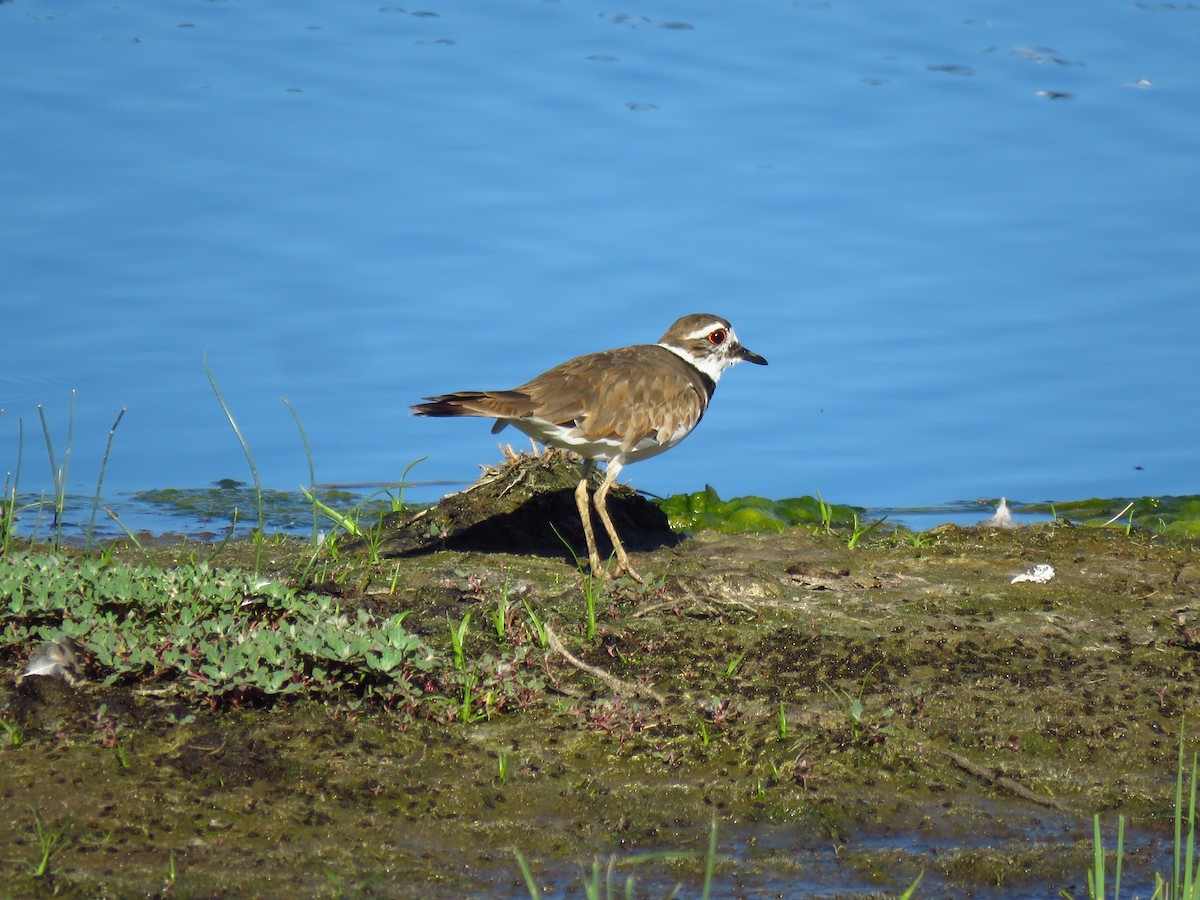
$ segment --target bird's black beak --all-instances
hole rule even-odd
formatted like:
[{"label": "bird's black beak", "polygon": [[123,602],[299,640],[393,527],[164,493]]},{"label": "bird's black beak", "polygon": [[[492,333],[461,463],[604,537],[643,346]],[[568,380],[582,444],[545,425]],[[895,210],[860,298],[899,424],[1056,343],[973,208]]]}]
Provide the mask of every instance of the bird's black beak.
[{"label": "bird's black beak", "polygon": [[764,366],[768,365],[767,359],[749,350],[743,346],[739,346],[736,353],[737,357],[745,361]]}]

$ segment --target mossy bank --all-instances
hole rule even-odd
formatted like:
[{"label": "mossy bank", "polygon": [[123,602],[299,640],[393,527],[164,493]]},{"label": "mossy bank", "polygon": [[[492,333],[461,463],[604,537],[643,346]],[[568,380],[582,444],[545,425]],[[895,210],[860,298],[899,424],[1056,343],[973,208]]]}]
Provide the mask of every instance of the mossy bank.
[{"label": "mossy bank", "polygon": [[[920,536],[874,530],[850,547],[845,530],[799,527],[765,535],[704,532],[682,540],[648,542],[636,558],[650,585],[591,582],[561,554],[426,548],[400,556],[345,553],[314,565],[310,547],[292,538],[229,545],[211,566],[192,565],[173,544],[154,548],[162,589],[144,589],[141,552],[119,545],[101,563],[12,552],[0,562],[5,581],[0,792],[0,893],[72,896],[530,896],[515,855],[519,850],[543,889],[580,890],[579,865],[615,858],[615,885],[634,877],[638,897],[700,891],[710,826],[717,824],[716,894],[897,894],[924,870],[916,896],[1086,896],[1092,813],[1128,816],[1125,886],[1148,896],[1151,870],[1164,870],[1181,725],[1190,749],[1195,733],[1200,635],[1200,554],[1191,539],[1055,524],[1009,529],[943,527]],[[44,641],[69,643],[73,677],[19,676]],[[32,598],[44,567],[92,573]],[[44,853],[34,817],[46,836],[62,830],[43,877],[33,876]],[[1037,563],[1056,570],[1048,583],[1011,581]],[[224,566],[239,560],[257,575],[231,575]]]}]

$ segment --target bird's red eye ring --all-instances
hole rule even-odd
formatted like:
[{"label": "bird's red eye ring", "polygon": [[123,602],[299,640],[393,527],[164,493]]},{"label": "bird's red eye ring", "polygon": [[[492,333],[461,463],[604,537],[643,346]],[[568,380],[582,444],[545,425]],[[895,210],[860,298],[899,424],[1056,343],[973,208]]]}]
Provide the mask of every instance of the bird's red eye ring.
[{"label": "bird's red eye ring", "polygon": [[709,334],[707,338],[710,343],[717,346],[724,344],[727,339],[727,331],[724,329],[716,329]]}]

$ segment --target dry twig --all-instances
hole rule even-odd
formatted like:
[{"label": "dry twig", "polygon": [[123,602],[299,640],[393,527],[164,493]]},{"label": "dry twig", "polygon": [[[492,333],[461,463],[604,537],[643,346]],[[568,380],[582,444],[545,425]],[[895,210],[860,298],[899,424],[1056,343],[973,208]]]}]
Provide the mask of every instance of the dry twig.
[{"label": "dry twig", "polygon": [[600,668],[589,664],[575,656],[567,650],[549,624],[545,624],[545,632],[550,649],[561,656],[574,667],[604,682],[617,694],[649,697],[662,706],[666,706],[666,697],[650,688],[622,680]]}]

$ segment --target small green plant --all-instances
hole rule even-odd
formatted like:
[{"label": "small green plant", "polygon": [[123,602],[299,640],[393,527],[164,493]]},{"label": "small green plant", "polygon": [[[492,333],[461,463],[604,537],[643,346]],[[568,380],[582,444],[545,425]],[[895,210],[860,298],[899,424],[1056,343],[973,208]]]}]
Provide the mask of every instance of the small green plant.
[{"label": "small green plant", "polygon": [[862,701],[870,676],[883,660],[879,660],[872,666],[863,677],[857,696],[831,685],[827,682],[822,682],[833,695],[841,708],[850,727],[852,740],[855,744],[874,743],[881,743],[889,727],[882,722],[894,713],[889,707],[874,715],[868,714]]},{"label": "small green plant", "polygon": [[818,533],[825,534],[833,534],[833,524],[834,510],[833,506],[825,501],[818,491],[816,497],[818,503],[819,519]]},{"label": "small green plant", "polygon": [[[581,865],[581,882],[586,900],[612,900],[616,895],[617,886],[613,884],[617,866],[617,860],[615,856],[609,858],[607,866],[602,874],[600,861],[597,857],[593,861],[590,871]],[[622,892],[626,898],[632,898],[635,885],[635,878],[631,875],[626,877]]]},{"label": "small green plant", "polygon": [[404,489],[412,484],[407,480],[412,469],[428,457],[421,457],[409,463],[404,470],[399,482],[386,485],[364,496],[346,513],[341,512],[316,497],[317,485],[313,484],[309,490],[299,485],[299,490],[314,510],[314,532],[313,539],[314,551],[304,574],[314,565],[322,548],[336,552],[336,531],[322,540],[316,523],[318,516],[323,516],[334,524],[334,528],[366,541],[367,559],[373,566],[381,561],[380,550],[385,534],[378,521],[374,526],[366,527],[362,523],[368,509],[374,507],[376,499],[382,495],[389,498],[387,510],[378,514],[380,521],[387,511],[396,512],[403,509]]},{"label": "small green plant", "polygon": [[910,530],[906,528],[898,527],[892,535],[898,544],[903,539],[915,550],[919,550],[925,547],[929,541],[927,534],[923,532]]},{"label": "small green plant", "polygon": [[385,534],[384,529],[379,524],[363,532],[363,538],[366,546],[367,554],[367,562],[371,565],[378,565],[381,561],[381,557],[380,552]]},{"label": "small green plant", "polygon": [[727,663],[725,671],[725,677],[730,678],[733,676],[743,661],[748,651],[743,651],[735,656]]},{"label": "small green plant", "polygon": [[880,518],[869,523],[863,524],[855,512],[852,517],[852,523],[851,532],[847,539],[847,549],[853,550],[864,536],[881,526],[887,517]]},{"label": "small green plant", "polygon": [[777,729],[778,735],[780,739],[786,739],[788,734],[788,726],[784,702],[781,701],[778,706]]},{"label": "small green plant", "polygon": [[[1089,900],[1104,900],[1107,896],[1106,865],[1105,853],[1101,838],[1100,815],[1096,814],[1093,820],[1094,831],[1093,866],[1088,872],[1088,892]],[[1123,850],[1124,828],[1125,821],[1123,816],[1118,816],[1118,830],[1113,891],[1112,896],[1113,900],[1119,900]]]},{"label": "small green plant", "polygon": [[3,718],[0,718],[0,727],[5,733],[10,747],[18,747],[24,742],[24,729],[19,724],[10,722]]},{"label": "small green plant", "polygon": [[[51,543],[55,549],[61,548],[67,500],[66,490],[72,446],[76,393],[72,389],[69,406],[65,449],[61,464],[57,459],[49,426],[43,405],[37,407],[51,470],[54,495],[52,503],[54,519]],[[10,480],[6,478],[4,497],[0,498],[0,556],[10,551],[14,523],[18,513],[43,506],[43,500],[18,507],[17,493],[24,439],[23,422],[18,419],[18,441],[16,473]],[[100,505],[101,490],[115,432],[126,411],[122,408],[111,427],[101,462],[91,509],[84,537],[85,549],[93,542],[96,512]]]},{"label": "small green plant", "polygon": [[497,767],[496,784],[501,787],[506,783],[508,775],[509,759],[508,755],[502,750],[497,750]]},{"label": "small green plant", "polygon": [[[1156,872],[1154,890],[1149,900],[1200,900],[1200,861],[1196,857],[1196,811],[1198,756],[1194,751],[1190,770],[1187,812],[1187,837],[1183,835],[1184,806],[1185,731],[1181,720],[1174,806],[1173,878],[1169,883]],[[1108,900],[1107,883],[1106,854],[1102,843],[1100,819],[1098,813],[1093,820],[1093,863],[1087,874],[1089,900]],[[1123,858],[1124,828],[1124,816],[1118,816],[1117,843],[1114,855],[1114,872],[1112,900],[1119,900]],[[1064,890],[1060,896],[1070,897]]]},{"label": "small green plant", "polygon": [[483,717],[485,715],[474,711],[475,697],[474,689],[478,681],[478,675],[474,672],[464,672],[459,714],[460,721],[464,724],[469,724]]},{"label": "small green plant", "polygon": [[498,639],[503,640],[511,613],[511,604],[506,583],[495,606],[490,612],[489,616]]},{"label": "small green plant", "polygon": [[338,898],[344,896],[345,884],[345,879],[338,873],[327,868],[324,873],[329,884],[333,897]]},{"label": "small green plant", "polygon": [[522,600],[527,616],[538,638],[539,646],[545,650],[548,646],[548,639],[544,622],[541,619],[537,614],[528,598],[523,597]]},{"label": "small green plant", "polygon": [[163,893],[173,891],[177,883],[178,876],[174,852],[170,850],[169,854],[167,870],[164,877]]},{"label": "small green plant", "polygon": [[1182,840],[1183,808],[1184,726],[1181,720],[1177,773],[1174,824],[1173,878],[1170,898],[1182,900],[1198,900],[1200,896],[1200,871],[1195,863],[1197,775],[1197,754],[1193,752],[1189,783],[1189,798],[1187,818],[1188,832],[1186,844]]},{"label": "small green plant", "polygon": [[213,569],[202,563],[168,569],[128,566],[102,566],[92,559],[68,564],[62,557],[31,554],[0,559],[0,563],[0,649],[25,648],[50,640],[79,643],[105,685],[142,679],[173,680],[180,691],[211,703],[261,701],[299,693],[352,705],[372,698],[389,705],[448,701],[437,690],[436,671],[445,664],[424,643],[403,628],[404,614],[382,617],[361,609],[346,614],[327,596],[301,592],[248,573]]},{"label": "small green plant", "polygon": [[[613,900],[620,895],[630,899],[635,896],[636,882],[633,876],[627,876],[621,884],[615,883],[618,868],[645,864],[660,861],[670,861],[700,857],[700,852],[667,852],[641,854],[621,859],[614,855],[610,857],[606,866],[602,866],[599,858],[594,858],[590,867],[580,866],[580,877],[584,895],[587,900]],[[700,896],[701,900],[710,900],[713,888],[718,846],[718,830],[715,816],[711,823],[707,848],[704,854],[705,866]],[[541,900],[542,892],[528,862],[518,849],[513,851],[531,900]],[[681,886],[677,885],[666,897],[676,897],[680,895]]]},{"label": "small green plant", "polygon": [[[602,575],[598,576],[592,573],[588,560],[583,559],[576,554],[570,544],[552,523],[551,527],[559,539],[564,545],[574,560],[579,574],[581,587],[585,602],[586,626],[586,636],[588,640],[594,639],[596,632],[596,610],[603,593],[603,585],[608,575],[608,565]],[[611,565],[611,557],[608,564]]]},{"label": "small green plant", "polygon": [[456,626],[447,619],[452,648],[454,667],[464,672],[466,667],[464,649],[465,640],[471,617],[471,613],[467,612]]},{"label": "small green plant", "polygon": [[32,873],[35,878],[47,877],[52,859],[65,849],[64,835],[70,823],[68,818],[57,830],[52,830],[43,822],[36,809],[29,807],[33,816],[36,836],[38,840],[40,857]]}]

